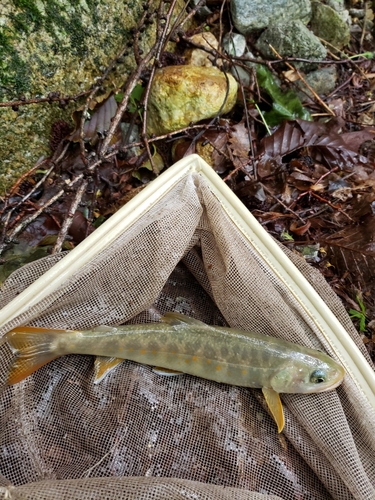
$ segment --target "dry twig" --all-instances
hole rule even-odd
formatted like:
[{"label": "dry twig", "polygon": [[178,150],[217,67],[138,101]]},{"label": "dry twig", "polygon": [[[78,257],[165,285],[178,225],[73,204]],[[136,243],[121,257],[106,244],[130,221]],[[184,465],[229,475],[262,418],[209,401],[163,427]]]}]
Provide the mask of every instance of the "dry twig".
[{"label": "dry twig", "polygon": [[61,251],[62,245],[65,239],[69,229],[73,221],[74,216],[85,192],[88,184],[88,179],[83,179],[75,194],[73,201],[70,206],[69,211],[62,225],[60,230],[56,241],[51,253],[53,254],[57,253]]}]

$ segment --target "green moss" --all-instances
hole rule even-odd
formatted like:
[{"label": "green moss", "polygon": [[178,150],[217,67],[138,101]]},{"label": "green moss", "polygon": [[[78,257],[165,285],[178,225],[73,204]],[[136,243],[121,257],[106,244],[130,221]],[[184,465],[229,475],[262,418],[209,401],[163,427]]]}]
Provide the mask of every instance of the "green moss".
[{"label": "green moss", "polygon": [[30,83],[30,76],[26,65],[12,45],[12,38],[10,30],[5,27],[0,30],[0,98],[7,97],[9,98],[9,94],[18,95],[25,93],[29,89]]},{"label": "green moss", "polygon": [[13,5],[17,8],[23,10],[29,17],[30,15],[30,19],[36,20],[41,14],[38,8],[33,1],[29,0],[12,0]]},{"label": "green moss", "polygon": [[[67,35],[69,42],[67,49],[72,54],[82,58],[87,56],[89,50],[86,42],[87,34],[88,34],[86,29],[83,25],[78,13],[81,9],[76,6],[77,14],[73,16],[68,12],[62,8],[60,3],[53,0],[49,0],[45,3],[46,15],[45,28],[52,38],[60,39],[55,29],[57,27]],[[61,49],[64,49],[64,44],[61,40]]]}]

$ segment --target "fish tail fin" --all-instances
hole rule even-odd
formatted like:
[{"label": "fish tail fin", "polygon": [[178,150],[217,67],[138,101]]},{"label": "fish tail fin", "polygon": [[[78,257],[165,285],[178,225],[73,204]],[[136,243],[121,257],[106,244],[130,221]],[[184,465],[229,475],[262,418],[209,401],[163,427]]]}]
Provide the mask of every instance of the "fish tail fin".
[{"label": "fish tail fin", "polygon": [[16,356],[16,358],[11,366],[7,381],[9,385],[15,384],[19,382],[30,375],[41,367],[53,360],[61,356],[66,353],[61,353],[56,350],[56,342],[57,334],[62,331],[33,327],[27,327],[23,326],[14,329],[6,334],[3,338],[1,343],[7,343]]}]

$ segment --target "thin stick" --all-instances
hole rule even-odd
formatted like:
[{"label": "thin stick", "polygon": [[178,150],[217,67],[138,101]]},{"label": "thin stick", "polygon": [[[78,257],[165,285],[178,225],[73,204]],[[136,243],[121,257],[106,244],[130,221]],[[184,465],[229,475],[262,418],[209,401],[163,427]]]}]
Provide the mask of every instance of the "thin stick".
[{"label": "thin stick", "polygon": [[[7,243],[11,242],[15,237],[42,213],[45,209],[56,201],[64,192],[64,190],[60,190],[56,195],[51,198],[42,206],[35,212],[27,218],[25,219],[15,228],[7,235]],[[0,245],[0,253],[1,253],[5,245],[4,243]]]},{"label": "thin stick", "polygon": [[105,155],[109,146],[113,136],[118,126],[127,107],[130,95],[134,88],[138,79],[139,79],[141,74],[155,53],[157,48],[157,44],[156,42],[149,52],[138,66],[136,70],[132,73],[126,86],[123,98],[119,106],[115,115],[112,120],[108,133],[101,147],[99,155],[101,158]]},{"label": "thin stick", "polygon": [[[23,203],[30,198],[33,193],[39,188],[47,178],[55,167],[55,165],[52,165],[46,172],[43,176],[23,198],[14,206],[12,208],[9,213],[11,213]],[[38,163],[37,167],[41,165],[39,164]]]},{"label": "thin stick", "polygon": [[[154,63],[151,70],[151,73],[147,87],[142,101],[144,110],[143,115],[142,134],[142,138],[147,151],[148,157],[153,171],[157,176],[157,171],[150,148],[147,135],[147,113],[148,101],[151,88],[156,69],[156,66],[160,64],[160,57],[162,50],[164,46],[167,35],[172,14],[174,10],[177,0],[173,0],[171,3],[167,13],[164,18],[165,18],[165,24],[158,43]],[[160,28],[160,23],[162,14],[163,2],[160,2],[158,20],[158,32]]]},{"label": "thin stick", "polygon": [[139,22],[138,23],[136,31],[134,37],[133,49],[135,60],[137,65],[141,63],[141,58],[139,50],[139,42],[140,30],[144,25],[145,20],[148,13],[148,9],[149,9],[152,3],[152,0],[148,0],[142,16]]},{"label": "thin stick", "polygon": [[9,197],[11,197],[15,193],[22,182],[39,168],[48,160],[46,158],[38,163],[25,173],[22,175],[20,177],[12,187],[9,192]]},{"label": "thin stick", "polygon": [[262,183],[262,185],[265,191],[286,210],[290,212],[296,217],[298,218],[301,223],[305,225],[306,223],[306,221],[302,218],[300,217],[298,213],[294,211],[289,207],[286,205],[278,198]]},{"label": "thin stick", "polygon": [[184,7],[182,8],[180,13],[174,23],[167,37],[166,42],[167,44],[171,38],[174,34],[175,30],[178,28],[181,30],[184,24],[192,18],[200,7],[201,7],[205,4],[205,0],[199,0],[199,1],[190,11],[185,18],[181,21],[181,19],[186,9],[186,8],[190,2],[190,0],[186,0]]},{"label": "thin stick", "polygon": [[364,38],[366,31],[366,13],[363,19],[363,26],[360,41],[360,47],[359,51],[362,52],[363,52],[363,44]]},{"label": "thin stick", "polygon": [[59,95],[54,95],[49,97],[41,98],[34,98],[22,100],[4,102],[0,102],[0,107],[8,107],[17,106],[17,107],[26,105],[43,103],[44,102],[48,102],[48,103],[65,101],[66,102],[70,101],[74,101],[90,93],[90,91],[84,91],[72,96],[62,96],[57,93],[53,93]]}]

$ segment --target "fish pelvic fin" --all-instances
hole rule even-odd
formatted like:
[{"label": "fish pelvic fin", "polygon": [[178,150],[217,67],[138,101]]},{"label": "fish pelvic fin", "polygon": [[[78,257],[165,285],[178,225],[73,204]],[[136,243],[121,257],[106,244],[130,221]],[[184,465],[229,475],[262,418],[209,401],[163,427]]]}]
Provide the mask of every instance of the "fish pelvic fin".
[{"label": "fish pelvic fin", "polygon": [[178,371],[165,368],[157,366],[156,366],[152,368],[152,371],[157,374],[163,376],[174,376],[183,375],[183,372]]},{"label": "fish pelvic fin", "polygon": [[104,377],[121,363],[125,360],[123,359],[111,357],[97,356],[94,363],[95,369],[95,375],[94,384],[98,384]]},{"label": "fish pelvic fin", "polygon": [[6,334],[2,339],[2,343],[7,343],[12,351],[16,358],[11,366],[7,381],[9,385],[15,384],[26,378],[41,367],[64,354],[56,352],[56,336],[63,331],[40,328],[23,326],[14,329]]},{"label": "fish pelvic fin", "polygon": [[271,388],[267,388],[263,387],[262,391],[266,401],[269,409],[277,425],[278,429],[278,433],[282,432],[285,422],[284,418],[284,414],[282,404],[279,393],[275,391],[275,390]]}]

